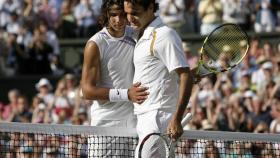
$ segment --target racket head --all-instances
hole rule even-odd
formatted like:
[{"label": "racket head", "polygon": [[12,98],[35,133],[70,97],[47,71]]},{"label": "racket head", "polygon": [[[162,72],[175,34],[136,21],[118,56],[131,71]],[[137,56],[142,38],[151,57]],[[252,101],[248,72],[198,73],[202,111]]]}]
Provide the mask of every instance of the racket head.
[{"label": "racket head", "polygon": [[228,23],[220,26],[213,30],[205,39],[200,51],[200,58],[198,64],[198,69],[197,74],[202,77],[212,73],[216,74],[220,72],[224,72],[229,70],[235,67],[243,60],[247,53],[249,49],[249,40],[248,36],[239,26],[235,24]]},{"label": "racket head", "polygon": [[[172,142],[172,141],[167,134],[156,133],[153,133],[149,134],[141,141],[140,146],[138,152],[138,158],[147,158],[153,156],[155,156],[159,158],[171,158],[175,157],[174,152],[174,148]],[[153,149],[155,148],[158,150],[150,150]]]}]

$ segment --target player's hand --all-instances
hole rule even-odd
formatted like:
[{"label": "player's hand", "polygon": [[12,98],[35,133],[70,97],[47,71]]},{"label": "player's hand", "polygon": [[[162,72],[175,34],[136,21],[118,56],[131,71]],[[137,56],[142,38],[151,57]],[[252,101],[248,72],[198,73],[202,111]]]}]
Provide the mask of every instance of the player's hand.
[{"label": "player's hand", "polygon": [[180,121],[173,119],[172,119],[169,124],[167,128],[167,134],[169,134],[172,140],[172,141],[176,141],[183,133],[183,128]]},{"label": "player's hand", "polygon": [[197,75],[198,69],[197,71],[198,67],[194,67],[196,68],[191,69],[191,72],[193,79],[194,84],[196,84],[201,81],[201,77],[202,78],[198,73]]},{"label": "player's hand", "polygon": [[148,88],[146,87],[142,87],[140,82],[136,82],[138,83],[133,84],[131,88],[128,89],[128,97],[130,101],[140,104],[144,102],[147,98],[149,94],[148,90],[147,92]]}]

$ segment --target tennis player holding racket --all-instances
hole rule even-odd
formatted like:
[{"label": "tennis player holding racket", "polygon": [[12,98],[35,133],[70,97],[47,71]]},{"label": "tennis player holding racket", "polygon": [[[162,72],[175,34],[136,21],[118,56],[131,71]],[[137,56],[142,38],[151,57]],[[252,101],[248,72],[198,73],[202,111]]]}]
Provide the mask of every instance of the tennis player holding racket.
[{"label": "tennis player holding racket", "polygon": [[[147,99],[141,104],[134,103],[134,111],[137,116],[137,123],[136,127],[139,138],[140,143],[144,137],[152,133],[168,133],[174,139],[176,139],[182,135],[183,131],[181,122],[185,109],[190,97],[193,84],[193,78],[188,67],[182,47],[182,42],[176,31],[163,24],[160,18],[155,16],[155,12],[158,8],[158,4],[153,0],[124,0],[124,9],[127,15],[128,20],[131,26],[138,31],[138,37],[134,52],[134,63],[135,69],[134,82],[141,82],[143,86],[148,87],[150,93]],[[158,158],[161,150],[157,146],[152,146],[145,156],[151,158],[155,157]],[[136,157],[138,157],[138,149],[136,149]]]}]

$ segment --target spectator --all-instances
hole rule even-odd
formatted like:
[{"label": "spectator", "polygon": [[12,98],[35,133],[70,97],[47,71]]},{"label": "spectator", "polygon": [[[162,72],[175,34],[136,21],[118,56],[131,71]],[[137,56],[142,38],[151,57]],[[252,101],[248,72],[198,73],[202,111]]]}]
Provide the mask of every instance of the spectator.
[{"label": "spectator", "polygon": [[181,29],[182,31],[182,26],[184,25],[185,21],[184,16],[185,8],[184,1],[182,0],[161,0],[159,3],[160,12],[160,16],[162,20],[166,25],[175,29],[178,33],[178,34],[182,34]]},{"label": "spectator", "polygon": [[213,141],[208,141],[205,147],[205,158],[220,158],[219,150],[218,149],[215,145]]},{"label": "spectator", "polygon": [[10,20],[6,25],[6,29],[8,33],[17,35],[19,33],[19,29],[20,25],[18,15],[16,12],[11,12],[10,15]]},{"label": "spectator", "polygon": [[17,38],[16,40],[19,45],[24,48],[24,51],[25,53],[28,52],[28,47],[32,41],[33,36],[31,32],[29,30],[28,26],[24,24],[20,26],[19,29],[18,33]]},{"label": "spectator", "polygon": [[212,31],[218,26],[221,24],[222,24],[222,5],[220,1],[221,0],[201,0],[199,3],[199,9],[198,7],[199,15],[200,17],[202,22],[200,31],[201,35],[207,35]]},{"label": "spectator", "polygon": [[58,19],[58,13],[54,5],[53,7],[49,2],[49,0],[42,0],[38,8],[38,15],[41,20],[45,21],[47,26],[52,29],[55,29],[57,27]]},{"label": "spectator", "polygon": [[60,53],[59,43],[56,35],[55,32],[48,28],[48,26],[44,21],[40,21],[38,25],[38,29],[41,35],[45,42],[46,42],[52,47],[52,51],[50,52],[51,54],[49,55],[59,55]]},{"label": "spectator", "polygon": [[58,24],[58,28],[57,33],[58,31],[58,36],[61,38],[72,38],[76,37],[76,35],[75,31],[77,27],[76,22],[76,20],[72,12],[70,4],[70,1],[63,1],[62,4],[61,9],[60,16]]},{"label": "spectator", "polygon": [[52,45],[49,45],[45,39],[45,36],[41,34],[39,29],[37,27],[34,31],[34,33],[32,41],[30,44],[29,49],[30,60],[30,64],[33,66],[29,68],[29,73],[34,74],[50,74],[51,72],[49,56],[51,56],[51,54],[53,50],[51,46]]},{"label": "spectator", "polygon": [[250,28],[250,12],[251,14],[250,7],[250,0],[221,0],[221,1],[223,8],[223,22],[227,23],[231,23],[238,24],[242,29],[247,30]]},{"label": "spectator", "polygon": [[251,99],[251,109],[248,114],[247,117],[250,117],[253,121],[253,126],[256,127],[259,123],[264,122],[266,124],[270,124],[270,123],[272,119],[268,110],[269,109],[262,109],[264,104],[262,99],[256,95],[249,99]]},{"label": "spectator", "polygon": [[12,13],[14,12],[15,13],[19,15],[21,11],[21,1],[17,0],[4,0],[3,4],[1,5],[0,6],[0,27],[6,28],[7,24],[10,22],[11,14]]},{"label": "spectator", "polygon": [[227,105],[225,105],[226,107],[225,111],[227,120],[228,123],[226,125],[229,130],[232,131],[248,132],[247,122],[246,117],[246,111],[244,106],[241,102],[240,96],[236,94],[235,94],[231,96]]},{"label": "spectator", "polygon": [[241,155],[243,156],[241,157],[248,158],[253,158],[251,151],[252,151],[251,146],[252,145],[246,144],[242,142],[241,142],[236,141],[232,143],[230,148],[231,148],[230,154],[229,154],[230,156],[228,157],[233,158],[238,158],[240,154]]},{"label": "spectator", "polygon": [[8,94],[8,98],[9,102],[8,104],[3,106],[2,109],[2,116],[3,120],[6,120],[4,121],[8,120],[8,119],[12,113],[13,109],[16,109],[17,107],[18,101],[18,97],[19,99],[20,94],[19,90],[15,89],[13,89],[9,91]]},{"label": "spectator", "polygon": [[276,19],[274,15],[273,14],[271,7],[272,7],[271,4],[270,0],[257,0],[255,4],[256,14],[256,18],[254,27],[256,32],[271,32],[275,30],[276,23]]},{"label": "spectator", "polygon": [[261,91],[265,89],[267,84],[273,79],[272,76],[273,67],[272,62],[268,61],[263,63],[262,63],[260,68],[252,74],[252,83],[255,84],[256,84],[256,88],[258,93],[258,95],[263,95],[262,93],[265,91]]},{"label": "spectator", "polygon": [[46,115],[48,114],[48,112],[47,105],[44,104],[41,99],[37,96],[35,96],[34,98],[33,96],[32,105],[32,121],[30,122],[35,123],[49,123],[47,119],[48,119]]},{"label": "spectator", "polygon": [[8,47],[7,49],[7,34],[0,26],[0,75],[6,76],[8,72],[7,71],[6,65],[7,51]]},{"label": "spectator", "polygon": [[197,33],[199,32],[198,21],[198,15],[197,17],[198,12],[197,10],[198,4],[198,0],[186,0],[184,1],[185,5],[185,14],[184,12],[185,16],[184,15],[185,19],[185,23],[183,27],[184,27],[183,31],[185,32],[183,33],[195,33],[193,32]]},{"label": "spectator", "polygon": [[271,123],[269,129],[270,127],[270,132],[273,133],[278,133],[279,135],[280,131],[280,103],[279,99],[275,98],[274,100],[273,98],[271,114],[273,118],[272,122]]},{"label": "spectator", "polygon": [[37,84],[35,86],[38,92],[37,96],[41,99],[42,99],[44,104],[49,105],[52,101],[53,103],[54,96],[52,92],[51,93],[52,87],[52,86],[48,79],[44,78],[41,78]]},{"label": "spectator", "polygon": [[28,26],[30,27],[26,29],[32,30],[33,29],[35,24],[38,20],[38,17],[36,13],[35,14],[35,10],[34,6],[35,2],[32,0],[24,0],[23,4],[23,8],[21,13],[22,17],[22,19],[23,23],[27,25]]},{"label": "spectator", "polygon": [[70,74],[67,74],[64,76],[66,84],[66,89],[67,97],[72,105],[74,105],[75,101],[75,99],[78,97],[75,95],[79,94],[77,92],[77,83],[76,79],[74,75],[69,73]]},{"label": "spectator", "polygon": [[58,122],[62,123],[71,120],[68,118],[70,118],[72,114],[73,104],[72,105],[67,95],[66,82],[64,78],[60,80],[59,79],[55,92],[54,97],[52,101],[48,106],[48,110],[49,109],[53,111],[50,111],[51,121],[54,123],[58,123]]},{"label": "spectator", "polygon": [[79,4],[74,8],[74,15],[77,21],[78,29],[78,36],[83,37],[89,37],[96,33],[98,29],[97,28],[97,19],[92,6],[90,2],[90,0],[81,0]]},{"label": "spectator", "polygon": [[12,112],[8,119],[8,121],[15,122],[17,122],[30,123],[32,118],[32,113],[30,113],[28,109],[29,109],[29,105],[28,101],[26,97],[22,95],[20,95],[17,100],[17,104],[16,107],[12,109]]},{"label": "spectator", "polygon": [[56,76],[62,76],[65,72],[66,71],[64,66],[61,62],[60,57],[59,55],[53,55],[51,59],[50,67],[53,75]]},{"label": "spectator", "polygon": [[183,51],[184,50],[186,57],[188,65],[189,63],[190,68],[195,68],[193,67],[197,66],[198,61],[198,57],[191,52],[191,49],[188,43],[184,42],[182,43],[183,47]]}]

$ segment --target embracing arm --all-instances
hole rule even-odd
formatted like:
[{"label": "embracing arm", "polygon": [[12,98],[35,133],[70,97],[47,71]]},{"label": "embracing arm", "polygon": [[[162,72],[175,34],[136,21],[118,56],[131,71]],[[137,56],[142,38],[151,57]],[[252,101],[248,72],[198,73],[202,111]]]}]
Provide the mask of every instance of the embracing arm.
[{"label": "embracing arm", "polygon": [[99,49],[96,43],[94,42],[88,42],[85,47],[84,54],[84,62],[82,72],[81,87],[83,95],[84,98],[90,100],[109,100],[109,88],[99,87],[96,86],[96,83],[99,81],[100,77],[100,65],[101,67],[100,60],[100,54]]},{"label": "embracing arm", "polygon": [[[99,81],[100,77],[101,69],[100,54],[99,49],[96,43],[94,42],[88,42],[85,48],[84,53],[84,61],[82,73],[81,87],[83,96],[84,99],[91,100],[109,100],[109,96],[110,90],[109,88],[101,87],[96,86],[96,83]],[[145,100],[147,95],[149,93],[145,91],[148,89],[144,87],[140,87],[141,83],[135,83],[129,88],[127,92],[127,96],[130,101],[136,102],[140,104]]]}]

